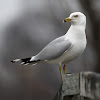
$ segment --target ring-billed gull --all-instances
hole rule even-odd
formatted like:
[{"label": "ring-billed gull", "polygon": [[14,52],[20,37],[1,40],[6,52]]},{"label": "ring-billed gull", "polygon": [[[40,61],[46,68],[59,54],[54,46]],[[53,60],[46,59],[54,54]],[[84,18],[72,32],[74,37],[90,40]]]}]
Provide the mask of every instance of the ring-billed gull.
[{"label": "ring-billed gull", "polygon": [[60,73],[61,77],[61,80],[63,80],[62,75],[61,65],[64,65],[63,68],[64,74],[66,73],[65,70],[65,65],[78,57],[81,55],[86,47],[86,43],[87,43],[85,32],[86,22],[86,17],[83,13],[79,12],[75,12],[71,14],[70,15],[70,16],[64,20],[62,21],[65,22],[70,21],[71,23],[71,25],[69,29],[66,34],[56,39],[51,42],[45,47],[36,55],[28,58],[20,59],[16,59],[10,62],[14,63],[17,62],[21,62],[22,65],[30,65],[34,64],[32,65],[39,63],[47,63],[58,64],[59,66]]}]

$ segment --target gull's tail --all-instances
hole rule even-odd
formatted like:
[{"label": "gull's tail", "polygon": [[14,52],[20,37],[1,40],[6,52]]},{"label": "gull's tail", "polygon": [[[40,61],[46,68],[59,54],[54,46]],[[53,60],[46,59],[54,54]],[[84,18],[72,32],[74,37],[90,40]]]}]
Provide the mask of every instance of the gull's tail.
[{"label": "gull's tail", "polygon": [[16,59],[11,61],[13,63],[20,62],[22,66],[23,65],[33,65],[38,64],[36,63],[40,60],[35,60],[31,61],[31,58],[33,57],[29,57],[29,58],[20,59]]}]

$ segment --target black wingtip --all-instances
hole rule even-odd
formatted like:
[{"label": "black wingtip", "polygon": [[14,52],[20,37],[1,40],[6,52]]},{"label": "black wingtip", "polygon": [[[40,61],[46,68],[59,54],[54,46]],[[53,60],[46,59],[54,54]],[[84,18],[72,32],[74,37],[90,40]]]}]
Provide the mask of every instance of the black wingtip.
[{"label": "black wingtip", "polygon": [[16,62],[12,60],[11,63],[15,63]]}]

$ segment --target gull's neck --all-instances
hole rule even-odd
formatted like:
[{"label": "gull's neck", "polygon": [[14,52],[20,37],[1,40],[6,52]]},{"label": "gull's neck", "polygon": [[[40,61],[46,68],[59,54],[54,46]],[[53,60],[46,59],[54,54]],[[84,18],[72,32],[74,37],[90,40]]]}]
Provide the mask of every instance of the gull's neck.
[{"label": "gull's neck", "polygon": [[85,25],[76,25],[78,24],[74,25],[72,24],[69,29],[68,31],[65,35],[66,39],[68,37],[79,38],[77,39],[81,38],[80,39],[84,37],[86,37],[85,34]]}]

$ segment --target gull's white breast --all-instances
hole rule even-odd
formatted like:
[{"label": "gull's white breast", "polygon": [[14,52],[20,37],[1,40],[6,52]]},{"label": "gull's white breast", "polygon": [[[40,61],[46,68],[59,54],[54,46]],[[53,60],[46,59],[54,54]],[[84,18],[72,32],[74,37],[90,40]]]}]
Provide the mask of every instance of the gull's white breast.
[{"label": "gull's white breast", "polygon": [[62,56],[61,56],[56,59],[54,59],[50,61],[47,62],[49,63],[64,64],[65,64],[75,59],[81,55],[86,47],[86,37],[84,29],[81,27],[75,27],[75,28],[72,26],[71,26],[68,32],[67,33],[66,35],[65,33],[65,41],[68,39],[72,44],[72,45],[67,51],[62,54]]}]

